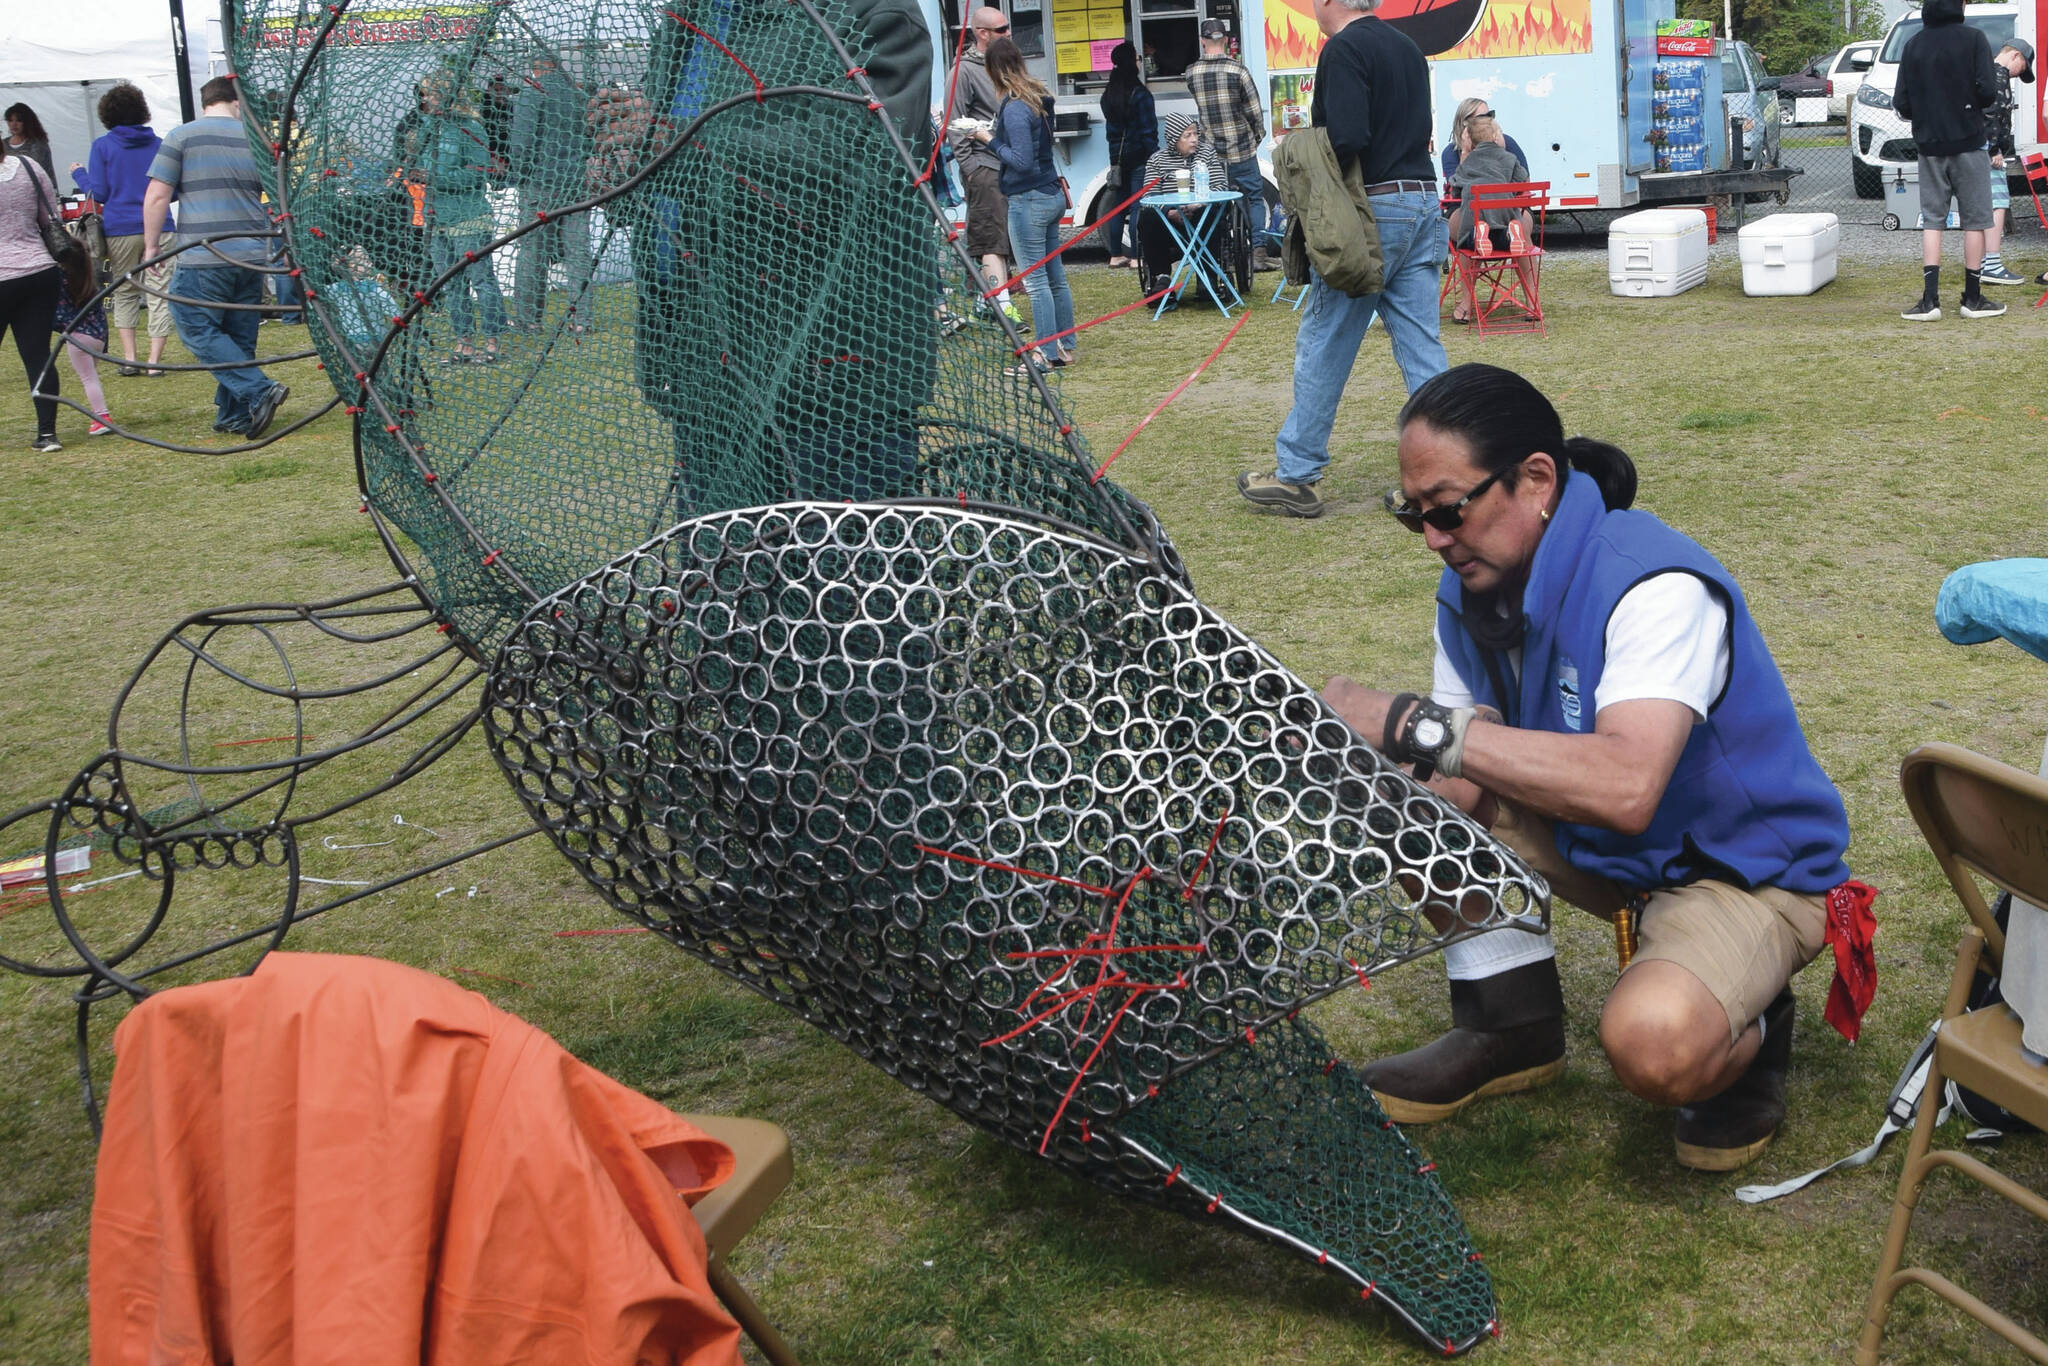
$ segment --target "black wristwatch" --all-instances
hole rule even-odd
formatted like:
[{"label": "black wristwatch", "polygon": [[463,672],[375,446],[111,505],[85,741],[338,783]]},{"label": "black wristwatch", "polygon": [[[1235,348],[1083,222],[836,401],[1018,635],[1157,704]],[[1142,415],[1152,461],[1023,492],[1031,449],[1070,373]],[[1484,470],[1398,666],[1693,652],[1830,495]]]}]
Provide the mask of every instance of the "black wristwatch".
[{"label": "black wristwatch", "polygon": [[1405,702],[1413,702],[1386,752],[1391,757],[1414,764],[1414,776],[1419,781],[1425,781],[1435,773],[1437,762],[1453,739],[1451,712],[1427,697],[1403,694],[1396,698],[1389,725]]}]

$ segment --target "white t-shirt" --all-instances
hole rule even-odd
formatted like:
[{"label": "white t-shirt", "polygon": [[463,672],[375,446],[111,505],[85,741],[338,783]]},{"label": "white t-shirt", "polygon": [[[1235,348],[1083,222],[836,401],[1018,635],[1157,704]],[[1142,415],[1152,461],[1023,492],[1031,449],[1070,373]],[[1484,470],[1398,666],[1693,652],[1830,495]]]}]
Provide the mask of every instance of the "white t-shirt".
[{"label": "white t-shirt", "polygon": [[[1610,617],[1605,631],[1603,671],[1593,702],[1593,714],[1621,702],[1646,699],[1678,700],[1692,709],[1696,725],[1705,722],[1707,710],[1727,685],[1732,660],[1728,608],[1700,577],[1675,570],[1646,579],[1624,594]],[[1432,698],[1450,709],[1475,705],[1476,696],[1445,651],[1439,632],[1432,628],[1436,646]],[[1509,660],[1519,682],[1522,651],[1510,651]]]}]

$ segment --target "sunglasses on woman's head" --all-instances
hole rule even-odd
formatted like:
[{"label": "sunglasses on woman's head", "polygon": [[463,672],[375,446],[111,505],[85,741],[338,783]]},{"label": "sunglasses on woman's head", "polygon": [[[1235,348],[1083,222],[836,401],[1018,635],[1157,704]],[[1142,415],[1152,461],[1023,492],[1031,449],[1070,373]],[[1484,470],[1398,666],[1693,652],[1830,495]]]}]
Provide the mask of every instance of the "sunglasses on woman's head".
[{"label": "sunglasses on woman's head", "polygon": [[1388,489],[1383,499],[1384,508],[1405,528],[1420,535],[1426,526],[1448,534],[1462,527],[1464,518],[1463,509],[1485,493],[1510,470],[1518,467],[1518,462],[1494,472],[1454,503],[1423,509],[1401,498],[1399,488]]}]

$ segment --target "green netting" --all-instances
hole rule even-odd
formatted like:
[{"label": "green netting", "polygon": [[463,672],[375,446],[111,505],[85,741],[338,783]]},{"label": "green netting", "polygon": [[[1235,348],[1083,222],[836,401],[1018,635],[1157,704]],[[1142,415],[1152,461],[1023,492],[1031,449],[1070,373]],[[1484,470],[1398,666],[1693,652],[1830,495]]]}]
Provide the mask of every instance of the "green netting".
[{"label": "green netting", "polygon": [[1050,375],[1006,375],[1025,339],[992,312],[929,187],[932,47],[908,0],[515,0],[360,10],[268,1],[227,11],[253,135],[276,146],[277,195],[325,364],[357,413],[363,489],[441,612],[492,670],[486,731],[507,777],[562,850],[614,906],[842,1039],[863,1056],[992,1133],[1113,1190],[1235,1224],[1297,1250],[1393,1306],[1434,1345],[1462,1351],[1495,1324],[1491,1285],[1432,1172],[1295,1010],[1464,933],[1545,919],[1546,888],[1517,859],[1358,740],[1303,683],[1199,603],[1150,511],[1094,471]]}]

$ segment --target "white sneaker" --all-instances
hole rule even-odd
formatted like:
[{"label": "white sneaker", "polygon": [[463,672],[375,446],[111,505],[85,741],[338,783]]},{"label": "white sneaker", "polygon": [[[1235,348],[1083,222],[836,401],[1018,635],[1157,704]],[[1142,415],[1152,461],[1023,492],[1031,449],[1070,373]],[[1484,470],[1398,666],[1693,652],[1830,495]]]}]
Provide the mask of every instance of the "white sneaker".
[{"label": "white sneaker", "polygon": [[2009,269],[2001,268],[1994,270],[1987,269],[1980,274],[1980,283],[1995,285],[2021,285],[2027,283],[2024,278],[2013,273]]}]

